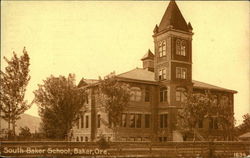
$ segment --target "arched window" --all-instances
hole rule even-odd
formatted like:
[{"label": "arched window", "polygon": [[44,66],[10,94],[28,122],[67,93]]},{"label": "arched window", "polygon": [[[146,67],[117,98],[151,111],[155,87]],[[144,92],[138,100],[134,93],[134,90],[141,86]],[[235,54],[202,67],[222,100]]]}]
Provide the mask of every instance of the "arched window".
[{"label": "arched window", "polygon": [[181,42],[178,38],[176,41],[176,54],[179,55],[181,54]]},{"label": "arched window", "polygon": [[176,42],[176,54],[179,55],[186,56],[186,41],[185,40],[181,40],[177,39]]},{"label": "arched window", "polygon": [[133,101],[141,101],[141,97],[142,93],[140,88],[138,87],[132,87],[131,89],[131,93],[130,100]]},{"label": "arched window", "polygon": [[164,40],[162,41],[160,41],[159,44],[159,57],[167,56],[166,55],[166,41]]},{"label": "arched window", "polygon": [[181,43],[181,54],[179,55],[186,56],[186,42],[183,40]]},{"label": "arched window", "polygon": [[176,89],[176,101],[183,102],[186,100],[187,96],[187,92],[185,88],[179,87],[177,88]]}]

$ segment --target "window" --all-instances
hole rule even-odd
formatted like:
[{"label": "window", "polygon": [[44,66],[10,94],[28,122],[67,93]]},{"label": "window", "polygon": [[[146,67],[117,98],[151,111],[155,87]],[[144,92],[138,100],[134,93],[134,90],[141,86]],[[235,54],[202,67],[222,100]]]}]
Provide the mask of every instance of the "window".
[{"label": "window", "polygon": [[87,104],[89,104],[89,97],[87,93],[85,97],[86,103]]},{"label": "window", "polygon": [[141,128],[141,119],[142,121],[141,117],[142,118],[141,115],[142,114],[130,114],[130,128]]},{"label": "window", "polygon": [[159,80],[163,80],[166,79],[166,70],[167,69],[163,68],[159,70]]},{"label": "window", "polygon": [[85,142],[88,142],[88,137],[85,137]]},{"label": "window", "polygon": [[160,117],[160,128],[167,128],[168,124],[168,114],[161,114]]},{"label": "window", "polygon": [[87,119],[85,119],[86,121],[85,126],[86,124],[85,128],[88,128],[89,126],[89,116],[84,117]]},{"label": "window", "polygon": [[211,129],[218,129],[218,122],[217,118],[210,118],[209,127]]},{"label": "window", "polygon": [[161,88],[160,91],[160,102],[167,102],[167,93],[168,93],[166,88]]},{"label": "window", "polygon": [[81,128],[84,128],[84,115],[81,115]]},{"label": "window", "polygon": [[199,120],[198,123],[198,128],[203,128],[203,120]]},{"label": "window", "polygon": [[77,135],[76,139],[77,143],[79,141],[79,137]]},{"label": "window", "polygon": [[100,128],[101,124],[101,115],[99,113],[97,116],[97,128]]},{"label": "window", "polygon": [[131,95],[130,100],[133,101],[141,101],[141,89],[137,87],[132,87],[131,90]]},{"label": "window", "polygon": [[167,141],[167,137],[159,137],[159,141],[162,142],[166,142]]},{"label": "window", "polygon": [[228,106],[229,104],[229,97],[225,95],[223,95],[220,100],[220,104],[223,106]]},{"label": "window", "polygon": [[130,114],[130,126],[131,128],[135,128],[135,115],[134,114]]},{"label": "window", "polygon": [[126,121],[127,115],[126,114],[122,114],[122,121],[121,124],[122,122],[121,126],[123,127],[126,127]]},{"label": "window", "polygon": [[185,68],[180,67],[176,67],[176,78],[182,79],[186,79],[187,77],[187,69]]},{"label": "window", "polygon": [[147,87],[146,86],[145,93],[145,102],[149,102],[150,100],[150,89]]},{"label": "window", "polygon": [[180,88],[176,88],[176,101],[183,102],[187,101],[186,100],[186,89],[184,88],[178,87]]},{"label": "window", "polygon": [[179,40],[179,38],[176,42],[176,53],[177,55],[186,56],[186,41],[182,40]]},{"label": "window", "polygon": [[166,41],[164,40],[162,41],[160,41],[159,44],[159,57],[167,56],[166,55]]},{"label": "window", "polygon": [[113,124],[111,118],[110,113],[108,116],[108,126],[109,128],[112,127]]},{"label": "window", "polygon": [[150,128],[150,114],[145,114],[145,128]]},{"label": "window", "polygon": [[76,124],[77,125],[77,129],[79,129],[80,119],[81,118],[78,118]]},{"label": "window", "polygon": [[81,136],[81,142],[83,142],[83,136]]},{"label": "window", "polygon": [[141,114],[137,114],[136,116],[135,114],[136,124],[136,128],[141,128]]}]

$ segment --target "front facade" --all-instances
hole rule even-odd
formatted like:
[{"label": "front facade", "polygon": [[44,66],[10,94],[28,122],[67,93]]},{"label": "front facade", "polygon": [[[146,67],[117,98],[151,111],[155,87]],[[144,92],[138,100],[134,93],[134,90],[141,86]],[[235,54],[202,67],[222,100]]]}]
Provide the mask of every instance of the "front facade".
[{"label": "front facade", "polygon": [[[186,98],[185,93],[204,93],[209,90],[219,101],[224,100],[233,109],[233,95],[235,91],[222,88],[201,82],[192,80],[192,43],[193,29],[190,23],[187,24],[180,11],[175,1],[170,1],[166,11],[159,25],[155,25],[153,37],[155,48],[153,54],[149,49],[142,59],[143,68],[137,68],[132,70],[115,76],[118,80],[129,84],[131,88],[131,98],[127,109],[123,113],[121,117],[121,126],[114,132],[108,125],[108,118],[104,109],[97,98],[97,92],[98,80],[87,80],[83,79],[78,85],[82,88],[86,88],[88,92],[87,100],[79,120],[75,127],[72,129],[73,137],[72,141],[96,141],[102,136],[111,141],[174,141],[183,139],[181,135],[176,129],[177,117],[177,111],[180,107],[180,105]],[[209,128],[216,131],[217,130],[216,119],[212,120],[205,120],[200,123],[199,127],[201,131]]]}]

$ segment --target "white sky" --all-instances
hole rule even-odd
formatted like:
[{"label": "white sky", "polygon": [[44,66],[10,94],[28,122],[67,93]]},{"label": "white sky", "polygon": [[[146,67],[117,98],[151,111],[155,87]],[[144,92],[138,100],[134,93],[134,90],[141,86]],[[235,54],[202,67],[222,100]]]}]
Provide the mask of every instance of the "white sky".
[{"label": "white sky", "polygon": [[[31,77],[27,91],[26,97],[30,102],[34,97],[32,92],[36,89],[39,83],[51,74],[57,76],[75,72],[78,82],[81,77],[88,78],[98,78],[98,76],[103,76],[115,70],[117,74],[130,70],[136,67],[141,67],[141,58],[149,48],[153,50],[153,40],[152,35],[155,24],[159,24],[168,4],[166,1],[143,1],[139,2],[131,1],[111,1],[107,2],[87,1],[8,1],[1,1],[1,70],[5,65],[2,60],[2,56],[11,57],[13,51],[20,55],[25,45],[31,59],[30,73]],[[250,50],[249,43],[249,1],[241,1],[237,2],[225,1],[220,2],[216,1],[177,1],[178,6],[187,22],[191,22],[194,29],[193,44],[193,79],[238,91],[235,97],[235,116],[239,123],[242,119],[242,115],[250,112],[249,55]],[[37,107],[34,105],[27,113],[38,116]]]}]

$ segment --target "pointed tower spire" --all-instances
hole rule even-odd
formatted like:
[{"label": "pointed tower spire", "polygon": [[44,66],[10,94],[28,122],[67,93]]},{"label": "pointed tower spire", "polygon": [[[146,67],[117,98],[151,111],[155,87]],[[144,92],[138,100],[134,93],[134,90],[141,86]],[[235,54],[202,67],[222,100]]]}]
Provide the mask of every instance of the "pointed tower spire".
[{"label": "pointed tower spire", "polygon": [[158,33],[158,30],[159,28],[157,24],[156,25],[153,31],[154,34]]},{"label": "pointed tower spire", "polygon": [[191,33],[193,29],[193,28],[190,22],[188,24],[188,28]]},{"label": "pointed tower spire", "polygon": [[166,10],[160,23],[158,31],[160,32],[168,29],[171,28],[178,30],[184,31],[188,32],[189,30],[187,24],[178,7],[175,1],[176,0],[171,0],[168,5],[167,10]]}]

